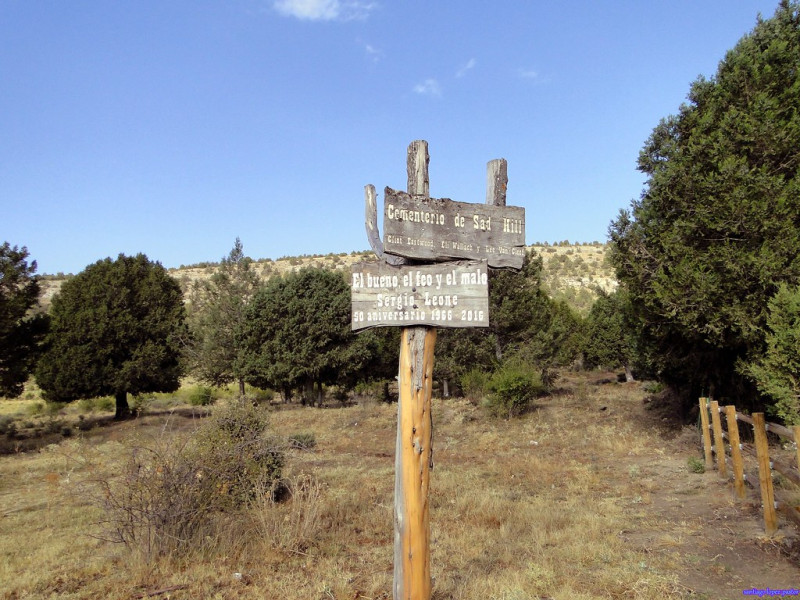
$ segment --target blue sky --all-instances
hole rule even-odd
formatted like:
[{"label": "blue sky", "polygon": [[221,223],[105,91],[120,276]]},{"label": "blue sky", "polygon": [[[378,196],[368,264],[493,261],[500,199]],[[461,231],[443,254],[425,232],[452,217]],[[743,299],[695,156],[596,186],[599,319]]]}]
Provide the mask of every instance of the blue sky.
[{"label": "blue sky", "polygon": [[255,258],[368,249],[363,223],[363,186],[369,183],[382,188],[406,189],[406,146],[416,138],[429,141],[431,195],[466,202],[484,202],[487,161],[502,157],[508,160],[508,204],[526,207],[526,241],[605,241],[609,222],[641,192],[644,177],[634,169],[639,150],[660,119],[676,112],[697,75],[713,76],[726,51],[755,26],[757,15],[772,16],[778,0],[480,1],[319,0],[141,1],[136,2],[0,0],[0,240],[27,247],[40,273],[77,272],[102,257],[141,252],[169,267],[222,258],[240,236],[247,254]]}]

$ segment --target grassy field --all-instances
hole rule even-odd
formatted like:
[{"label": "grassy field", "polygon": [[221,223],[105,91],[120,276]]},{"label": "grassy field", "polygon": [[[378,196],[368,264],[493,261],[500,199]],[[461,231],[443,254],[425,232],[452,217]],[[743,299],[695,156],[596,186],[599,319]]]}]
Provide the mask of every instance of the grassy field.
[{"label": "grassy field", "polygon": [[[798,586],[800,571],[784,554],[792,533],[784,523],[779,539],[764,539],[755,499],[736,504],[731,490],[715,473],[693,474],[687,459],[700,456],[695,429],[670,426],[649,410],[641,384],[618,384],[612,373],[562,376],[555,394],[541,400],[531,413],[510,421],[491,419],[466,400],[434,400],[434,468],[431,479],[431,543],[435,599],[489,600],[631,598],[742,598],[742,589]],[[174,405],[121,424],[109,423],[99,411],[98,424],[32,452],[0,456],[0,598],[164,598],[350,600],[391,598],[393,542],[392,509],[396,407],[364,399],[349,407],[311,408],[274,405],[269,419],[274,432],[285,439],[300,434],[317,441],[313,448],[289,450],[285,474],[296,490],[292,500],[277,504],[263,499],[235,514],[222,515],[208,526],[204,539],[188,555],[152,557],[137,549],[105,541],[103,502],[95,482],[112,481],[134,448],[155,448],[178,444],[202,421],[203,410]],[[59,416],[71,428],[76,415]]]}]

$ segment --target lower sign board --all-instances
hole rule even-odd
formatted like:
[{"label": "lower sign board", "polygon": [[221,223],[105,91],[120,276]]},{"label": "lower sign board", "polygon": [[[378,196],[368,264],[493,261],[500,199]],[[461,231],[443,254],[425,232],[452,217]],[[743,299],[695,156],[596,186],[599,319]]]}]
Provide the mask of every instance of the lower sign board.
[{"label": "lower sign board", "polygon": [[394,266],[381,262],[364,262],[353,265],[351,284],[352,312],[352,330],[386,326],[410,326],[419,325],[456,328],[489,327],[488,272],[486,261],[462,261],[429,265],[412,265]]}]

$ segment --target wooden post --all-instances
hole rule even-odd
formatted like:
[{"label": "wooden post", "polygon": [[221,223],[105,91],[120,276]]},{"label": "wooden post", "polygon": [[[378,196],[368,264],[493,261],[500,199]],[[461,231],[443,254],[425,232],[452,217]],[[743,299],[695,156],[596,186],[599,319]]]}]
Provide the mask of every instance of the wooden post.
[{"label": "wooden post", "polygon": [[713,465],[712,448],[707,402],[707,398],[700,397],[699,401],[701,422],[702,435],[704,450],[705,463],[706,469],[710,469]]},{"label": "wooden post", "polygon": [[765,531],[769,537],[777,532],[777,520],[772,482],[768,445],[764,415],[763,413],[752,413],[753,425],[759,472],[759,477],[764,515]]},{"label": "wooden post", "polygon": [[[431,399],[436,329],[428,327],[408,327],[402,329],[398,377],[399,393],[395,469],[395,534],[393,600],[429,600],[432,592],[429,540],[430,536],[428,492],[433,457]],[[416,141],[409,144],[407,165],[409,194],[429,198],[428,155],[427,141]]]},{"label": "wooden post", "polygon": [[[408,147],[408,193],[398,192],[387,187],[384,194],[384,240],[378,235],[377,196],[374,186],[365,185],[365,225],[369,242],[381,262],[353,265],[351,290],[352,330],[395,325],[398,320],[403,322],[398,374],[399,396],[395,465],[394,558],[393,599],[398,600],[430,600],[432,589],[430,561],[429,492],[430,472],[433,468],[431,395],[436,327],[489,327],[488,267],[521,269],[525,255],[525,213],[522,207],[506,206],[507,166],[505,159],[490,160],[487,178],[487,201],[485,205],[430,198],[427,141],[414,141]],[[453,309],[418,310],[421,297],[427,299],[428,291],[421,289],[431,285],[433,274],[442,295],[431,306],[455,306],[457,297],[460,318]],[[375,310],[385,287],[398,297],[401,289],[406,303],[398,312],[382,312]],[[409,214],[424,215],[424,219],[405,217]],[[443,292],[458,289],[458,296]]]},{"label": "wooden post", "polygon": [[727,478],[726,456],[725,447],[722,431],[720,415],[720,410],[718,401],[711,401],[710,404],[711,417],[716,451],[717,465],[720,476]]},{"label": "wooden post", "polygon": [[745,499],[744,470],[743,461],[740,446],[740,440],[735,406],[729,404],[725,409],[729,441],[731,446],[732,467],[734,474],[734,485],[736,494],[739,499]]},{"label": "wooden post", "polygon": [[507,169],[507,161],[501,158],[492,160],[487,163],[487,185],[486,204],[498,206],[506,206],[506,196],[508,180]]},{"label": "wooden post", "polygon": [[797,459],[797,463],[796,468],[800,469],[800,425],[794,425],[793,428],[794,439]]}]

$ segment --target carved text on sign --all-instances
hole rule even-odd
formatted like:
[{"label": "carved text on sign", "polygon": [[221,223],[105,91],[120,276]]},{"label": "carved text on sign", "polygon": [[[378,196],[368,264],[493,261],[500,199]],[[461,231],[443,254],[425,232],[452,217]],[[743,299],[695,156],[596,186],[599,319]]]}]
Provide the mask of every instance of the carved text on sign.
[{"label": "carved text on sign", "polygon": [[489,323],[488,282],[488,270],[486,261],[463,261],[443,264],[393,266],[383,263],[370,262],[353,265],[351,280],[352,312],[352,330],[380,326],[400,326],[423,325],[446,327],[487,327]]},{"label": "carved text on sign", "polygon": [[386,187],[384,195],[384,251],[391,254],[419,260],[444,261],[456,259],[486,260],[490,267],[521,268],[525,253],[525,208],[457,202],[448,199],[420,198]]}]

